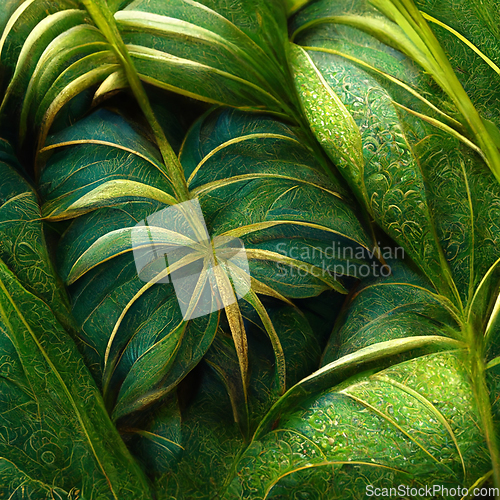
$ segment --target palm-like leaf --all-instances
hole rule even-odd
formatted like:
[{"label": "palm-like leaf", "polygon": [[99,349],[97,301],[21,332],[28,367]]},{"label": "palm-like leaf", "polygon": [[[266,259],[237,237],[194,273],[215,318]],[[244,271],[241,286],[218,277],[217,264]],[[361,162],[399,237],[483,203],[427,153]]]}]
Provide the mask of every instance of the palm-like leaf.
[{"label": "palm-like leaf", "polygon": [[[201,358],[209,347],[217,326],[217,314],[183,323],[171,285],[154,285],[159,278],[145,284],[140,281],[134,264],[132,235],[138,222],[165,207],[173,198],[159,161],[159,152],[119,117],[107,111],[101,111],[50,139],[45,151],[53,153],[41,174],[41,191],[46,201],[43,210],[47,218],[69,218],[88,212],[75,220],[63,238],[60,248],[61,273],[68,283],[75,283],[72,289],[75,315],[82,328],[84,342],[89,345],[88,354],[98,373],[103,373],[105,396],[114,387],[122,386],[118,401],[122,401],[131,380],[138,391],[128,411],[149,403],[171,389]],[[181,158],[190,191],[199,201],[213,242],[236,236],[244,241],[249,270],[228,261],[223,275],[250,280],[253,291],[244,298],[258,314],[275,348],[280,384],[284,391],[286,370],[279,336],[257,294],[281,299],[310,297],[328,289],[345,290],[335,274],[353,274],[368,256],[369,240],[354,214],[344,189],[330,181],[292,130],[281,122],[257,115],[253,117],[227,111],[209,114],[194,126],[184,144]],[[235,305],[225,309],[237,348],[243,380],[246,376],[246,343],[239,307]],[[181,244],[194,250],[190,263],[205,256],[198,253],[198,244],[180,233],[164,231],[161,225],[148,227],[165,244]],[[353,254],[362,254],[347,267],[350,254],[325,260],[325,255],[333,244],[350,248]],[[146,368],[172,357],[172,361],[159,370],[154,381]],[[314,210],[318,204],[331,208],[320,213]],[[60,164],[72,164],[71,170],[61,170]],[[167,276],[171,270],[166,269],[161,276]],[[166,376],[173,370],[177,375]]]}]

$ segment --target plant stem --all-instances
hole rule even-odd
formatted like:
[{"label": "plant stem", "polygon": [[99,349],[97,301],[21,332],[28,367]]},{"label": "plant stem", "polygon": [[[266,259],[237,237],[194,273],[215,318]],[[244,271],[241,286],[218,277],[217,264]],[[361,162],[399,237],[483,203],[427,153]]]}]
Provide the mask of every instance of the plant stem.
[{"label": "plant stem", "polygon": [[484,344],[482,335],[475,334],[471,325],[467,323],[466,328],[467,343],[470,345],[470,375],[481,421],[492,464],[494,484],[496,488],[500,488],[500,452],[499,448],[493,420],[490,396],[486,381],[486,369],[484,359]]},{"label": "plant stem", "polygon": [[180,202],[189,200],[190,196],[183,169],[176,155],[168,141],[161,126],[155,116],[144,88],[125,45],[117,28],[115,20],[108,6],[104,0],[81,0],[97,26],[105,36],[114,49],[121,63],[131,89],[150,125],[155,136],[166,167],[166,172],[174,190],[176,198]]}]

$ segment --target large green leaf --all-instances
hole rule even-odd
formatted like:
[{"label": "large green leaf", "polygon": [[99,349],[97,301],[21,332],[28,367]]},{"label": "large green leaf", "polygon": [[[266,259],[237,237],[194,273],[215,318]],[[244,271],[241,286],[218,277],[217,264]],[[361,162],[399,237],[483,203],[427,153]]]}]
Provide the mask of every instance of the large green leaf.
[{"label": "large green leaf", "polygon": [[[312,153],[303,146],[302,139],[284,124],[262,116],[246,116],[238,112],[216,111],[197,123],[188,136],[180,153],[191,193],[199,198],[207,223],[214,236],[238,236],[244,240],[252,277],[288,297],[307,297],[329,288],[341,290],[332,280],[337,264],[339,273],[356,275],[358,268],[369,256],[371,245],[352,209],[349,196],[339,182],[326,178]],[[288,271],[288,265],[297,267],[297,272]]]},{"label": "large green leaf", "polygon": [[468,488],[490,470],[487,446],[477,424],[480,417],[468,368],[468,356],[460,329],[429,284],[397,262],[392,262],[393,273],[391,277],[369,281],[349,299],[325,356],[323,367],[294,386],[278,401],[262,421],[253,439],[233,468],[234,478],[227,488],[224,498],[285,498],[288,494],[312,496],[316,498],[365,498],[367,487],[380,488],[403,484],[409,487],[420,487],[431,483]]},{"label": "large green leaf", "polygon": [[44,226],[40,219],[41,215],[36,194],[33,189],[20,173],[20,167],[9,144],[5,140],[0,140],[0,174],[2,181],[0,188],[0,258],[18,278],[26,289],[35,294],[49,305],[56,314],[59,320],[66,326],[71,327],[72,323],[69,315],[70,305],[60,280],[55,277],[53,266],[50,260],[45,240]]},{"label": "large green leaf", "polygon": [[479,430],[477,410],[474,406],[473,392],[463,365],[463,353],[453,352],[429,355],[402,363],[372,375],[361,375],[302,403],[280,419],[278,427],[250,445],[237,463],[238,477],[233,480],[223,498],[285,498],[290,495],[318,498],[363,498],[370,493],[369,488],[391,488],[401,484],[411,488],[441,484],[449,488],[459,485],[465,490],[488,472],[490,467],[484,439]]},{"label": "large green leaf", "polygon": [[[363,32],[343,25],[327,24],[300,38],[300,42],[311,48],[308,67],[319,70],[323,80],[316,74],[316,84],[326,92],[339,96],[341,106],[353,117],[352,132],[360,135],[363,159],[358,165],[337,162],[353,187],[377,221],[408,253],[425,272],[438,289],[459,304],[471,300],[474,289],[498,256],[499,248],[495,230],[491,231],[498,223],[496,207],[500,193],[494,180],[480,159],[443,125],[458,126],[448,112],[454,108],[419,69],[401,54],[382,44]],[[330,141],[328,148],[340,147],[345,141]],[[314,115],[313,100],[306,107]]]},{"label": "large green leaf", "polygon": [[384,279],[367,280],[353,292],[341,315],[341,319],[337,324],[323,354],[322,364],[324,365],[376,343],[425,335],[432,336],[446,334],[453,338],[460,338],[458,319],[453,315],[454,311],[447,308],[447,302],[437,294],[430,284],[397,261],[389,261],[391,266],[391,275]]},{"label": "large green leaf", "polygon": [[[238,9],[219,1],[195,2],[185,0],[117,2],[108,6],[105,2],[82,2],[81,6],[66,2],[24,0],[19,4],[9,20],[0,43],[0,59],[8,69],[9,86],[2,105],[5,112],[12,116],[18,116],[20,143],[27,139],[41,147],[58,112],[85,91],[95,93],[96,99],[131,85],[135,94],[140,93],[140,81],[205,101],[245,108],[265,108],[293,118],[293,93],[287,70],[285,51],[287,35],[285,8],[279,0],[253,2],[239,2]],[[17,141],[11,123],[4,129]]]},{"label": "large green leaf", "polygon": [[[296,84],[301,97],[306,115],[313,125],[312,130],[346,177],[357,194],[378,223],[420,264],[435,283],[443,289],[452,287],[449,275],[442,281],[441,274],[447,267],[435,234],[432,218],[425,195],[424,181],[418,163],[408,145],[396,110],[389,95],[372,79],[354,66],[334,56],[328,58],[328,63],[324,65],[326,81],[309,56],[300,48],[294,46],[290,49]],[[345,104],[337,95],[346,85],[349,91],[344,91]]]},{"label": "large green leaf", "polygon": [[4,264],[0,261],[0,348],[2,352],[1,426],[4,431],[0,444],[2,459],[2,482],[0,489],[2,495],[14,495],[18,490],[31,494],[30,498],[43,498],[62,493],[61,489],[73,493],[66,498],[76,498],[79,491],[81,498],[120,498],[131,495],[135,498],[149,498],[148,486],[143,474],[127,450],[106,412],[101,396],[72,340],[57,321],[46,304],[26,290]]},{"label": "large green leaf", "polygon": [[[42,211],[47,218],[57,220],[83,215],[75,220],[62,239],[59,250],[60,270],[66,282],[72,284],[73,312],[80,326],[88,362],[98,379],[102,378],[105,397],[111,408],[116,403],[115,418],[151,403],[173,388],[199,361],[210,345],[216,330],[217,314],[183,323],[172,285],[143,283],[137,273],[133,255],[133,233],[138,222],[172,204],[175,200],[156,147],[122,118],[106,110],[101,110],[50,139],[43,151],[51,155],[41,174],[41,192],[46,201]],[[275,327],[257,293],[280,299],[313,296],[327,289],[345,290],[339,280],[341,275],[357,275],[357,271],[369,258],[370,243],[352,209],[344,188],[328,179],[309,151],[302,145],[292,129],[284,124],[263,116],[246,116],[238,112],[218,111],[206,116],[193,127],[182,148],[181,159],[192,195],[199,200],[209,233],[216,238],[240,237],[243,241],[250,268],[230,267],[233,279],[251,279],[253,292],[245,299],[256,312],[275,349],[281,390],[285,390],[285,361],[280,339],[287,335]],[[239,313],[237,308],[228,314],[230,328],[238,347],[238,356],[243,376],[245,355],[244,332],[234,321]],[[197,246],[182,233],[162,233],[162,227],[149,226],[167,243]],[[154,376],[148,366],[163,366]],[[350,252],[331,251],[335,243],[339,249],[347,248]],[[324,212],[315,211],[317,203],[325,206]]]}]

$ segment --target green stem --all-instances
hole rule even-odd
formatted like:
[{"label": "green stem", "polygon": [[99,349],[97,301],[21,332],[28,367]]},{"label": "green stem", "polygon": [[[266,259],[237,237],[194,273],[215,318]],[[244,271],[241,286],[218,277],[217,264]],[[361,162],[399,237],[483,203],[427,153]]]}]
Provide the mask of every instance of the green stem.
[{"label": "green stem", "polygon": [[494,484],[496,488],[500,488],[500,452],[492,415],[491,401],[489,392],[486,381],[486,368],[484,360],[484,354],[483,335],[476,335],[471,325],[467,325],[466,332],[470,349],[470,374],[477,403],[480,417],[486,441],[490,454],[492,465]]},{"label": "green stem", "polygon": [[105,36],[112,46],[121,62],[131,89],[137,101],[148,121],[154,134],[165,164],[166,172],[174,190],[176,197],[180,202],[189,200],[190,196],[183,169],[176,155],[168,141],[161,126],[155,116],[144,88],[125,45],[117,28],[115,20],[108,6],[104,0],[81,0],[97,26]]}]

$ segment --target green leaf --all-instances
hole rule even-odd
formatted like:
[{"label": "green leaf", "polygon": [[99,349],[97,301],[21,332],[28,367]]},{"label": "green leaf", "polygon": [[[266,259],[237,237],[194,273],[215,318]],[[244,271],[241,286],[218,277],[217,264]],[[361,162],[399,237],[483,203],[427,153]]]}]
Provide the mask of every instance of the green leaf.
[{"label": "green leaf", "polygon": [[6,19],[1,22],[2,34],[0,40],[0,60],[3,66],[9,70],[6,76],[10,78],[13,73],[24,42],[32,31],[42,20],[48,16],[64,9],[74,9],[78,8],[78,3],[70,0],[63,0],[56,2],[49,0],[36,1],[32,0],[9,0],[2,12],[2,19]]},{"label": "green leaf", "polygon": [[[105,86],[97,91],[96,98],[110,90],[130,86],[148,118],[155,121],[145,100],[140,80],[191,97],[214,103],[221,103],[244,108],[265,107],[279,114],[293,115],[289,82],[287,76],[285,51],[287,32],[285,10],[280,0],[239,3],[238,9],[228,9],[224,2],[201,3],[176,0],[172,2],[150,1],[120,2],[110,8],[103,3],[83,2],[88,11],[75,9],[71,1],[61,2],[26,0],[12,16],[0,42],[0,54],[7,67],[15,68],[4,103],[4,109],[15,116],[20,109],[19,129],[22,143],[27,133],[40,137],[37,145],[40,149],[57,113],[83,90],[95,91],[95,86],[106,81]],[[154,126],[155,133],[161,133],[160,127]]]},{"label": "green leaf", "polygon": [[[190,372],[207,351],[213,340],[218,322],[218,314],[214,313],[202,318],[194,320],[187,324],[185,323],[172,330],[135,360],[128,372],[118,394],[118,402],[113,413],[113,418],[117,419],[124,415],[140,409],[170,392],[186,374]],[[117,366],[117,372],[123,371],[128,363],[125,361]],[[133,339],[127,346],[129,351],[134,351]],[[144,337],[140,340],[144,343]]]},{"label": "green leaf", "polygon": [[304,495],[334,498],[363,498],[369,485],[379,488],[402,484],[415,487],[432,483],[468,487],[489,470],[488,456],[483,438],[476,424],[477,418],[472,389],[463,365],[463,355],[458,351],[446,353],[433,354],[402,363],[372,375],[363,375],[311,398],[281,417],[277,428],[251,444],[238,461],[237,470],[238,475],[229,486],[223,499],[250,498],[254,499],[279,498],[285,494]]},{"label": "green leaf", "polygon": [[182,398],[189,399],[190,404],[182,414],[181,430],[183,451],[178,462],[172,464],[170,468],[155,480],[153,488],[159,499],[186,500],[190,498],[206,498],[217,497],[226,475],[243,442],[239,428],[234,422],[229,399],[225,387],[214,372],[201,365],[193,375],[192,379],[179,388],[179,392]]},{"label": "green leaf", "polygon": [[[417,1],[416,5],[422,10],[425,18],[431,21],[430,25],[440,43],[448,56],[458,78],[483,118],[490,120],[498,126],[500,122],[498,103],[500,96],[500,77],[498,68],[500,64],[498,53],[500,46],[500,34],[496,25],[490,18],[489,9],[494,12],[493,2],[486,2],[482,3],[475,1],[467,2],[463,1],[431,3],[426,1]],[[459,39],[457,35],[463,36],[464,40]],[[456,34],[449,30],[454,30]]]},{"label": "green leaf", "polygon": [[182,456],[184,449],[182,443],[181,413],[177,397],[175,396],[163,402],[159,407],[151,409],[146,416],[146,420],[134,423],[135,427],[127,427],[120,429],[128,441],[128,447],[141,462],[146,470],[150,473],[161,474],[167,472]]},{"label": "green leaf", "polygon": [[[423,269],[437,287],[452,298],[454,286],[435,232],[431,212],[426,199],[424,180],[418,163],[408,143],[396,109],[389,94],[374,80],[353,65],[336,56],[319,54],[316,58],[324,73],[323,77],[311,59],[302,53],[300,59],[292,62],[297,90],[307,112],[312,130],[348,181],[356,194],[374,218],[409,254]],[[338,120],[350,124],[345,130],[337,128]],[[341,117],[346,114],[350,116],[348,120]],[[343,74],[342,78],[337,77],[341,70]],[[293,49],[297,55],[300,49]]]},{"label": "green leaf", "polygon": [[340,319],[335,328],[323,355],[322,366],[349,354],[353,354],[362,349],[376,343],[425,335],[439,335],[445,333],[452,338],[461,340],[460,323],[453,306],[443,297],[438,295],[429,283],[397,261],[388,261],[391,268],[390,277],[367,280],[351,295],[349,302],[345,305]]},{"label": "green leaf", "polygon": [[[60,75],[78,60],[97,52],[110,51],[111,47],[102,34],[94,26],[87,24],[82,24],[66,31],[51,41],[39,59],[35,68],[31,75],[22,105],[19,129],[20,141],[25,140],[27,133],[36,136],[41,124],[34,121],[39,107],[45,96]],[[45,108],[39,115],[45,113]]]},{"label": "green leaf", "polygon": [[70,329],[73,325],[69,316],[70,304],[60,281],[56,278],[45,241],[45,229],[41,220],[41,215],[36,194],[31,186],[19,173],[20,167],[9,144],[5,140],[0,140],[0,174],[2,182],[0,186],[0,257],[21,282],[25,288],[47,303],[53,310],[60,321]]},{"label": "green leaf", "polygon": [[19,102],[26,92],[30,78],[34,71],[40,58],[46,49],[49,42],[64,32],[80,24],[83,24],[88,18],[85,11],[73,9],[69,9],[50,15],[40,22],[30,34],[23,46],[16,65],[16,69],[5,94],[0,111],[3,113],[12,113]]},{"label": "green leaf", "polygon": [[[181,157],[190,190],[199,197],[208,226],[214,235],[238,237],[244,240],[252,277],[287,297],[308,297],[331,287],[341,290],[335,283],[334,273],[356,275],[358,269],[370,256],[370,243],[350,206],[348,195],[338,181],[328,179],[311,153],[300,144],[300,140],[288,126],[263,116],[246,116],[238,112],[216,111],[197,123],[192,129],[183,146]],[[316,206],[323,206],[321,211],[316,210]],[[301,236],[296,236],[300,227]]]},{"label": "green leaf", "polygon": [[124,445],[106,413],[102,399],[74,344],[44,303],[26,290],[0,261],[0,347],[5,361],[2,366],[2,427],[9,430],[9,438],[0,442],[1,454],[9,460],[2,460],[2,468],[7,470],[2,477],[8,480],[9,487],[22,488],[18,481],[23,477],[36,478],[41,483],[28,482],[28,490],[37,489],[41,499],[43,490],[49,491],[54,484],[67,491],[80,490],[84,498],[98,497],[115,499],[131,494],[136,498],[148,498],[148,486],[144,476]]},{"label": "green leaf", "polygon": [[[43,152],[50,155],[41,175],[41,192],[45,199],[44,214],[54,220],[85,214],[75,220],[62,239],[59,250],[60,271],[67,283],[72,283],[73,312],[79,324],[87,360],[98,380],[102,380],[106,401],[116,418],[148,405],[168,392],[196,365],[211,344],[217,325],[217,313],[205,324],[201,319],[183,324],[172,285],[143,284],[138,276],[133,258],[132,232],[137,223],[171,203],[171,189],[156,148],[137,132],[137,126],[103,109],[51,138]],[[351,208],[344,189],[327,178],[309,151],[301,145],[292,128],[264,116],[248,117],[235,111],[218,111],[208,115],[195,125],[184,143],[181,158],[192,194],[199,199],[211,237],[242,237],[250,264],[250,275],[237,265],[223,266],[224,273],[235,279],[251,280],[255,292],[287,301],[287,297],[308,297],[330,288],[344,291],[339,275],[356,275],[357,271],[370,257],[369,240]],[[283,391],[286,383],[286,371],[280,345],[282,338],[259,299],[254,294],[251,302],[266,326],[280,366],[277,373]],[[246,370],[246,350],[243,324],[236,306],[229,313],[231,329],[238,349],[242,375]],[[196,243],[177,233],[152,225],[148,230],[166,244],[183,244],[196,250]],[[347,253],[327,251],[334,244],[349,247]],[[315,209],[317,202],[329,208],[320,214]],[[256,209],[254,191],[258,187],[261,195]],[[153,373],[152,366],[162,368]],[[297,229],[304,235],[297,238]]]},{"label": "green leaf", "polygon": [[360,132],[353,118],[340,99],[331,89],[307,54],[301,47],[290,45],[290,63],[294,77],[295,86],[302,104],[304,113],[310,125],[312,131],[320,143],[341,171],[348,168],[357,186],[362,183],[364,165],[363,164],[362,140]]},{"label": "green leaf", "polygon": [[[435,284],[450,266],[451,274],[448,278],[452,291],[456,285],[457,291],[448,296],[455,301],[458,293],[463,304],[471,299],[477,285],[498,256],[498,241],[487,228],[498,224],[498,215],[495,209],[499,193],[496,184],[480,159],[442,129],[438,129],[425,119],[447,120],[453,126],[452,115],[447,118],[441,113],[454,109],[449,102],[414,64],[399,53],[359,31],[349,27],[328,25],[317,29],[299,40],[314,51],[311,55],[333,90],[337,91],[363,133],[363,145],[366,167],[372,172],[371,176],[365,175],[367,181],[378,181],[369,184],[367,207],[380,207],[378,222],[396,239]],[[393,117],[389,120],[401,136],[373,136],[378,127],[374,113],[381,113],[383,108],[390,110]],[[389,193],[398,188],[409,195],[396,205],[391,202],[384,205],[378,203],[381,192]],[[407,175],[393,175],[388,168],[392,161],[400,160],[409,159]],[[401,210],[404,231],[396,233],[394,219],[398,212],[396,206]],[[387,112],[380,130],[389,127]],[[432,254],[424,254],[434,246],[434,262],[429,262]],[[418,223],[413,227],[421,233],[410,231],[410,221]],[[416,244],[420,237],[430,243],[422,245]],[[413,250],[404,240],[413,240]],[[415,205],[418,195],[424,204]],[[422,96],[433,96],[431,103]],[[442,260],[441,248],[448,264]],[[338,78],[338,71],[342,71],[343,78]],[[387,108],[380,106],[385,100]],[[441,293],[446,292],[441,284]],[[366,101],[368,95],[373,97]]]}]

